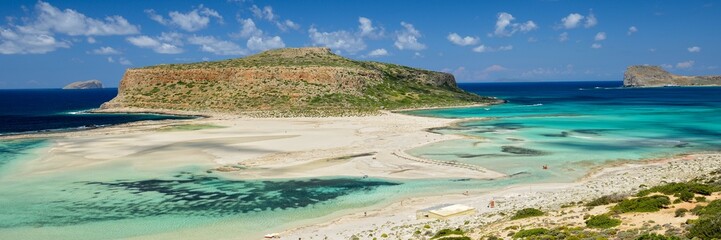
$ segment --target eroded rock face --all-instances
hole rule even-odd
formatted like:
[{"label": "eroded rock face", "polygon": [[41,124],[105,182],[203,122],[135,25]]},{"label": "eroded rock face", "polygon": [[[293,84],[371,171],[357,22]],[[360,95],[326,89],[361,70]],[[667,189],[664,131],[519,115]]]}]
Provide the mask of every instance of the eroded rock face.
[{"label": "eroded rock face", "polygon": [[683,76],[671,74],[658,66],[629,66],[624,75],[624,86],[629,87],[651,87],[674,86],[717,86],[721,85],[721,76]]},{"label": "eroded rock face", "polygon": [[89,80],[87,81],[80,81],[71,83],[62,88],[64,89],[96,89],[103,88],[102,82],[98,80]]},{"label": "eroded rock face", "polygon": [[466,92],[457,87],[453,75],[384,63],[355,61],[333,54],[328,48],[293,48],[272,50],[244,58],[202,63],[162,65],[127,70],[120,83],[118,96],[101,107],[106,108],[132,107],[141,108],[225,112],[280,111],[306,112],[321,111],[327,112],[366,111],[415,107],[419,104],[434,106],[480,102],[489,100]]}]

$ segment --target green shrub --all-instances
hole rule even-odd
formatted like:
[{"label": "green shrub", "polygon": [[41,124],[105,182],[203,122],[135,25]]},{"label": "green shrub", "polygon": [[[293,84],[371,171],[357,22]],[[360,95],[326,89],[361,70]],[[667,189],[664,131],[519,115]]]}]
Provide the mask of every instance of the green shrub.
[{"label": "green shrub", "polygon": [[635,198],[636,199],[629,199],[622,201],[612,208],[612,212],[613,211],[617,213],[636,212],[656,212],[670,204],[670,200],[667,196],[655,195],[655,196]]},{"label": "green shrub", "polygon": [[721,200],[713,200],[715,201],[711,201],[708,205],[704,206],[698,206],[693,209],[692,212],[697,215],[701,217],[710,216],[715,215],[721,213]]},{"label": "green shrub", "polygon": [[471,238],[470,237],[462,236],[456,236],[452,237],[446,237],[440,238],[443,240],[471,240]]},{"label": "green shrub", "polygon": [[533,229],[521,230],[513,235],[513,238],[523,238],[542,235],[549,233],[550,231],[544,228],[535,228]]},{"label": "green shrub", "polygon": [[658,192],[668,195],[677,194],[684,192],[688,192],[707,196],[712,193],[720,190],[718,186],[715,186],[697,183],[670,183],[664,185],[653,187],[649,189],[641,191],[638,194],[639,197],[646,196],[651,193]]},{"label": "green shrub", "polygon": [[657,234],[652,233],[650,234],[646,233],[648,234],[644,234],[636,238],[636,240],[680,240],[680,238],[675,236],[668,236]]},{"label": "green shrub", "polygon": [[688,191],[684,191],[682,192],[675,194],[675,196],[676,196],[683,201],[688,202],[689,202],[694,198],[695,194]]},{"label": "green shrub", "polygon": [[700,197],[695,197],[696,202],[705,202],[707,201],[706,197],[702,196],[698,196]]},{"label": "green shrub", "polygon": [[688,210],[684,208],[680,208],[676,210],[675,211],[675,217],[681,217],[685,216],[686,212],[688,212]]},{"label": "green shrub", "polygon": [[591,207],[605,205],[616,203],[620,202],[626,199],[626,197],[622,195],[616,194],[611,194],[613,195],[608,195],[595,199],[590,202],[586,204],[586,206]]},{"label": "green shrub", "polygon": [[544,215],[544,212],[538,209],[532,208],[527,208],[517,211],[515,215],[511,217],[511,220],[521,219],[524,218],[540,216]]},{"label": "green shrub", "polygon": [[[434,238],[438,238],[450,235],[463,235],[464,233],[464,231],[458,228],[454,230],[450,229],[443,229],[438,231],[433,237]],[[446,239],[448,238],[443,238]]]},{"label": "green shrub", "polygon": [[383,238],[387,238],[389,236],[385,233],[384,233],[380,236]]},{"label": "green shrub", "polygon": [[589,219],[585,221],[587,227],[605,229],[615,227],[621,224],[621,220],[612,218],[606,214],[601,214],[603,215],[598,215],[590,217]]},{"label": "green shrub", "polygon": [[689,230],[688,236],[689,238],[712,239],[721,239],[721,213],[716,211],[716,214],[712,216],[708,216],[700,217],[697,221],[693,222]]}]

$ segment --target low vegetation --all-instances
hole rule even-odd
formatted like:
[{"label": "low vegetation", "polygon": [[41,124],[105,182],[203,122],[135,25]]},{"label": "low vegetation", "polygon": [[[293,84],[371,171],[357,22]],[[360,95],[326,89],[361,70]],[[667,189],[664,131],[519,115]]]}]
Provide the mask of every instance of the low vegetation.
[{"label": "low vegetation", "polygon": [[527,218],[532,217],[543,216],[544,214],[544,212],[538,209],[532,208],[526,208],[516,212],[511,218],[513,220]]},{"label": "low vegetation", "polygon": [[610,195],[603,196],[601,197],[593,200],[587,203],[586,206],[591,207],[592,207],[611,204],[620,202],[626,199],[625,195],[616,194],[612,194]]},{"label": "low vegetation", "polygon": [[458,228],[456,229],[443,229],[438,231],[431,239],[453,240],[463,240],[467,239],[470,240],[470,238],[465,236],[464,237],[465,232]]},{"label": "low vegetation", "polygon": [[612,218],[609,215],[605,214],[601,214],[603,215],[598,215],[592,216],[588,219],[585,222],[585,223],[587,227],[604,229],[611,228],[618,226],[621,224],[621,220]]},{"label": "low vegetation", "polygon": [[669,197],[661,195],[654,195],[654,196],[634,198],[632,199],[627,199],[620,202],[612,208],[612,211],[616,213],[641,212],[656,212],[663,208],[667,207],[671,203]]}]

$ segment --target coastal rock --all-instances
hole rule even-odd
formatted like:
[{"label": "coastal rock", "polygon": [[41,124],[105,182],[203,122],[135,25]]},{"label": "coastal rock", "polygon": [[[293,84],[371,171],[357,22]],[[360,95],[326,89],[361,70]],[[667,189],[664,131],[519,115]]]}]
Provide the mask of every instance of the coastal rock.
[{"label": "coastal rock", "polygon": [[334,54],[327,48],[291,48],[271,50],[247,57],[213,62],[204,62],[185,64],[167,64],[127,70],[120,83],[118,96],[101,107],[106,109],[121,108],[168,109],[175,110],[242,113],[248,113],[265,116],[281,113],[273,116],[356,115],[386,109],[464,105],[494,101],[464,91],[457,87],[454,77],[450,74],[376,62],[355,61]]},{"label": "coastal rock", "polygon": [[624,74],[624,87],[651,87],[674,86],[721,86],[721,76],[684,76],[671,74],[658,66],[647,66],[637,65],[637,66],[629,66]]},{"label": "coastal rock", "polygon": [[97,80],[90,80],[86,81],[79,81],[71,83],[62,88],[64,89],[98,89],[103,88],[103,85],[101,81]]}]

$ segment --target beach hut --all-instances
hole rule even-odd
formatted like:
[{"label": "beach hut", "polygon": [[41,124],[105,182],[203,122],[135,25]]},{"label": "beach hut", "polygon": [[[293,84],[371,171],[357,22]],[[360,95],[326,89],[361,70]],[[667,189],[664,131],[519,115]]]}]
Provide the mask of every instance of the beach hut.
[{"label": "beach hut", "polygon": [[416,213],[417,219],[440,219],[444,220],[453,217],[464,215],[469,215],[475,213],[475,208],[468,206],[460,204],[445,204],[419,210]]}]

